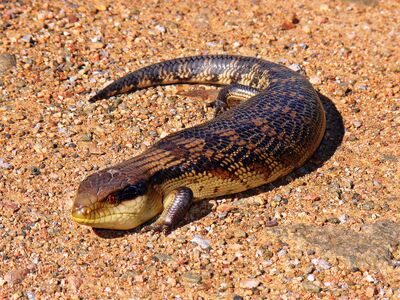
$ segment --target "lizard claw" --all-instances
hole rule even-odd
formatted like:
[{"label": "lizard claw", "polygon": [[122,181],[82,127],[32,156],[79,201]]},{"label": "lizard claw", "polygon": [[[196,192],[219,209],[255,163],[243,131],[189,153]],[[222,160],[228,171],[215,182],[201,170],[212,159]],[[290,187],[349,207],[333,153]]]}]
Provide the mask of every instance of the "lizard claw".
[{"label": "lizard claw", "polygon": [[144,227],[144,228],[140,231],[144,233],[149,232],[155,233],[156,232],[163,233],[166,235],[170,233],[172,229],[173,228],[169,225],[164,223],[154,223]]}]

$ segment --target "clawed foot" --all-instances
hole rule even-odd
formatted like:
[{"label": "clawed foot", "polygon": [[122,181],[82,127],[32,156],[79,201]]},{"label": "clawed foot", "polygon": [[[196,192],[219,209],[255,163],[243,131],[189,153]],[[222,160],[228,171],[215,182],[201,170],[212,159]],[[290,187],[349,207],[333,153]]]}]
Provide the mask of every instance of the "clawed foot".
[{"label": "clawed foot", "polygon": [[193,193],[190,188],[184,187],[179,187],[170,192],[163,200],[164,210],[155,222],[143,228],[143,232],[162,232],[165,234],[169,234],[179,221],[183,219],[183,217],[190,207],[192,203],[193,199]]},{"label": "clawed foot", "polygon": [[216,99],[212,104],[212,105],[215,109],[214,113],[214,117],[216,117],[222,113],[228,110],[228,106],[227,106],[226,102],[222,101],[218,99]]},{"label": "clawed foot", "polygon": [[172,231],[173,227],[170,225],[163,223],[154,223],[144,227],[144,228],[140,231],[144,233],[149,232],[155,233],[158,232],[167,235]]}]

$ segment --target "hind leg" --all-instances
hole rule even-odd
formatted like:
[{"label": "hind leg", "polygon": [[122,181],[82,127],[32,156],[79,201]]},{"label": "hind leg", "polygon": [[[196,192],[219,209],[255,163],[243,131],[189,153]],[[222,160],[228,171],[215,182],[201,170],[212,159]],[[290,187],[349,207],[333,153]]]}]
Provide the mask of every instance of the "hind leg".
[{"label": "hind leg", "polygon": [[217,116],[221,113],[225,111],[238,105],[240,102],[245,101],[259,93],[259,90],[251,87],[239,84],[234,84],[223,87],[220,91],[215,102],[215,116]]}]

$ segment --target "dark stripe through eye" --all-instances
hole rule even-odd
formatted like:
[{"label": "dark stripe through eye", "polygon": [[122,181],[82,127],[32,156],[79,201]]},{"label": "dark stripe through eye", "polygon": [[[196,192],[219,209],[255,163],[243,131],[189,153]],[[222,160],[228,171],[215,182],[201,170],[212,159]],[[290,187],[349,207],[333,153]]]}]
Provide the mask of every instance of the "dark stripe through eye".
[{"label": "dark stripe through eye", "polygon": [[111,203],[115,204],[116,203],[120,203],[121,201],[134,199],[135,197],[140,196],[146,193],[147,191],[147,185],[145,181],[141,180],[142,181],[139,181],[135,184],[126,186],[126,187],[109,195],[106,199]]}]

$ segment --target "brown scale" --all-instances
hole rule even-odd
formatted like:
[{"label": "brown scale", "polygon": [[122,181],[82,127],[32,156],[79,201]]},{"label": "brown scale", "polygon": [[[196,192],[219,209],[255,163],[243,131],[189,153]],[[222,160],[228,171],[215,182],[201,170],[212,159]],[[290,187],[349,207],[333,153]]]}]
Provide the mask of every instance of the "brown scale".
[{"label": "brown scale", "polygon": [[[283,66],[255,58],[223,55],[180,58],[155,64],[133,72],[115,81],[88,100],[92,102],[114,95],[162,84],[193,83],[224,85],[216,100],[216,118],[202,124],[167,136],[136,157],[91,175],[80,184],[72,211],[72,218],[79,223],[101,228],[124,229],[134,228],[160,214],[159,218],[149,228],[157,230],[170,229],[181,219],[193,201],[240,192],[275,180],[291,171],[305,162],[319,145],[325,130],[325,114],[317,94],[305,77]],[[140,184],[147,186],[143,190],[135,187]],[[136,191],[131,196],[129,191]]]}]

